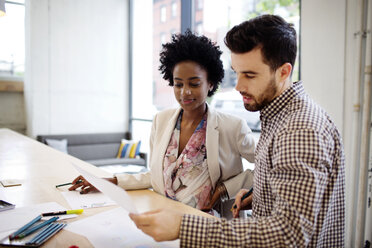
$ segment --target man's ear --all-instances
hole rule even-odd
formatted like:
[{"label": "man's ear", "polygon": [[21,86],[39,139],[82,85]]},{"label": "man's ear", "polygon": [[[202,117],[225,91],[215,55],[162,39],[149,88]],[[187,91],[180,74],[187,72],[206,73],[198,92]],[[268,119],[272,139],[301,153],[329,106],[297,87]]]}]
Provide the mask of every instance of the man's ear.
[{"label": "man's ear", "polygon": [[277,69],[277,78],[279,82],[283,82],[290,78],[292,70],[293,69],[291,64],[287,62],[288,63],[285,63]]}]

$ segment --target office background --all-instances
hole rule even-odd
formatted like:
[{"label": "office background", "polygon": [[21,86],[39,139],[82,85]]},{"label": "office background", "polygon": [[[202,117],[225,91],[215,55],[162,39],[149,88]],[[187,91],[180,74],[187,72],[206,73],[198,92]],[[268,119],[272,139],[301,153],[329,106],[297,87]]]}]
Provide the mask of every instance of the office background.
[{"label": "office background", "polygon": [[[140,16],[153,16],[153,10],[146,8],[146,4],[159,3],[163,1],[95,0],[24,0],[25,19],[24,24],[25,69],[22,77],[0,77],[0,127],[7,127],[32,137],[41,134],[116,132],[132,130],[134,136],[142,139],[141,130],[149,129],[151,116],[156,111],[153,107],[154,83],[152,61],[134,53],[136,48],[152,57],[154,46],[149,40],[153,39],[150,27]],[[348,247],[352,247],[359,234],[364,233],[364,240],[372,240],[371,178],[370,139],[370,93],[372,50],[371,31],[372,0],[300,0],[300,76],[308,93],[329,113],[342,134],[346,156],[346,204],[347,208],[346,239]],[[137,106],[147,106],[139,111]],[[6,1],[8,7],[11,1]]]}]

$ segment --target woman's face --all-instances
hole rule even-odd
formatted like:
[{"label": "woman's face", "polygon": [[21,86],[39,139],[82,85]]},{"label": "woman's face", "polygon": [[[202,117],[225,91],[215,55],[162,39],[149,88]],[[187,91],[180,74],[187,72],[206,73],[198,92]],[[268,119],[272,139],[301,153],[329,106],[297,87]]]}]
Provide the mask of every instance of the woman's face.
[{"label": "woman's face", "polygon": [[191,61],[184,61],[179,63],[174,67],[173,74],[173,79],[174,83],[173,87],[175,96],[180,105],[184,111],[204,110],[205,106],[205,102],[208,95],[208,91],[212,90],[213,86],[208,82],[207,77],[208,79],[207,71],[201,67],[198,63]]}]

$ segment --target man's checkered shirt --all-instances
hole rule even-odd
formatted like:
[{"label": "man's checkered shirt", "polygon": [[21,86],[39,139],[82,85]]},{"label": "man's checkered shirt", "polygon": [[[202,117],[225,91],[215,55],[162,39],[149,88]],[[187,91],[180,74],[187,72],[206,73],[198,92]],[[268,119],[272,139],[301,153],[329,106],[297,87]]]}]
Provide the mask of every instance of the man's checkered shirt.
[{"label": "man's checkered shirt", "polygon": [[239,219],[228,221],[224,219],[218,220],[189,215],[184,215],[182,219],[180,234],[181,247],[344,247],[345,213],[345,205],[344,192],[345,188],[344,171],[344,157],[343,148],[339,132],[324,110],[314,103],[304,91],[302,82],[297,82],[275,99],[261,111],[262,131],[256,151],[254,179],[253,204],[253,218]]}]

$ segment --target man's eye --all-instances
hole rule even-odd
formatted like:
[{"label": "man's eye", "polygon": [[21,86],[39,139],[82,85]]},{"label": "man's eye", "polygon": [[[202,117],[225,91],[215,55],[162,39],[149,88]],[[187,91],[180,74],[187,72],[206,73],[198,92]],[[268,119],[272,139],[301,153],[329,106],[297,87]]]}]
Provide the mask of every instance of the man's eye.
[{"label": "man's eye", "polygon": [[249,79],[253,79],[255,77],[248,74],[245,74],[245,77]]}]

